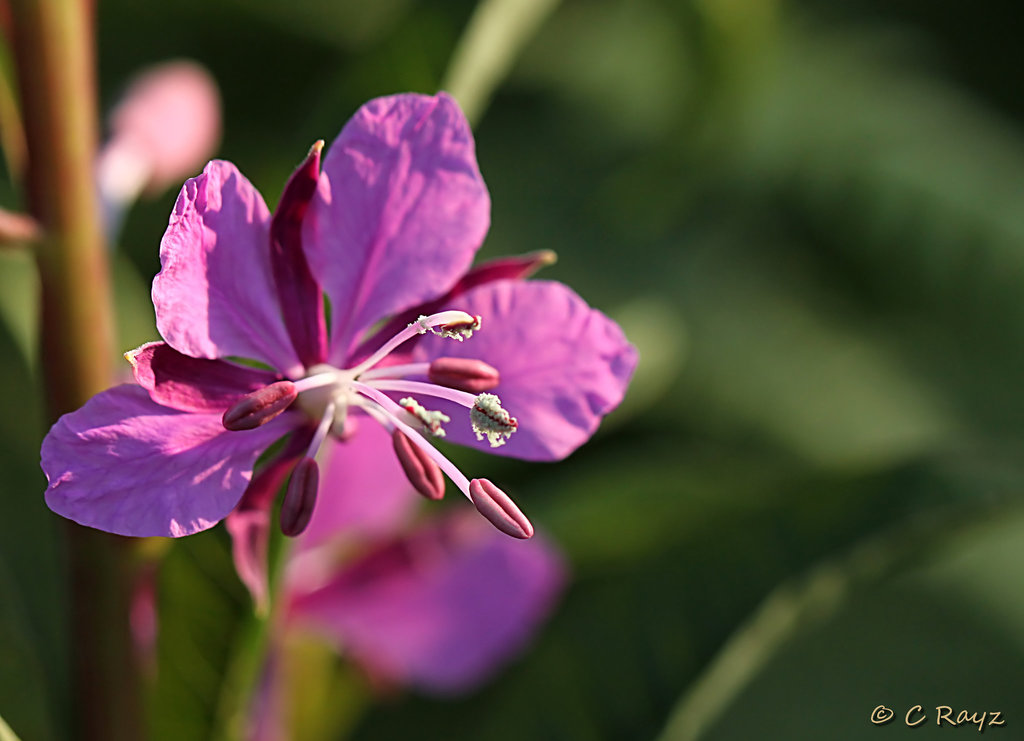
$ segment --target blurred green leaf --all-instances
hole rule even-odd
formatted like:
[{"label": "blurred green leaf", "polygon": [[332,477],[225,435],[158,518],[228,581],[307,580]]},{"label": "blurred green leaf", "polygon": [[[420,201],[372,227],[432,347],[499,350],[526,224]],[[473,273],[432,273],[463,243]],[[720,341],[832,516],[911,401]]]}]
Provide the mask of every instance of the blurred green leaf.
[{"label": "blurred green leaf", "polygon": [[756,257],[742,248],[752,237],[741,230],[716,232],[702,240],[692,240],[687,254],[678,261],[684,311],[690,331],[691,360],[682,395],[688,401],[679,412],[691,418],[711,419],[714,425],[742,424],[771,437],[813,464],[835,466],[886,466],[943,444],[957,434],[958,422],[945,400],[905,363],[894,337],[887,336],[887,327],[866,323],[838,292],[829,292],[830,276],[799,264],[795,248],[777,247],[763,231]]},{"label": "blurred green leaf", "polygon": [[[144,280],[132,263],[123,255],[117,253],[112,256],[113,277],[115,285],[115,315],[119,345],[118,352],[124,352],[141,344],[159,339],[155,323],[155,315],[150,293],[149,281]],[[126,378],[130,373],[130,368],[120,355],[116,366]]]},{"label": "blurred green leaf", "polygon": [[27,249],[18,250],[0,250],[0,313],[26,362],[30,364],[35,362],[37,347],[37,325],[39,288],[33,253]]},{"label": "blurred green leaf", "polygon": [[0,741],[20,741],[4,720],[0,717]]},{"label": "blurred green leaf", "polygon": [[535,86],[556,91],[565,102],[583,107],[578,119],[587,121],[588,126],[612,126],[615,137],[631,141],[646,141],[669,132],[685,109],[694,82],[692,52],[671,10],[656,2],[604,2],[567,3],[541,32],[518,67],[513,84]]},{"label": "blurred green leaf", "polygon": [[743,111],[743,133],[728,143],[729,160],[746,181],[774,187],[796,186],[811,216],[837,230],[834,241],[857,265],[878,272],[878,284],[895,299],[913,296],[930,299],[939,312],[982,312],[1011,321],[1019,333],[1024,313],[1014,288],[1024,279],[1024,217],[1016,206],[1024,185],[1024,139],[1019,128],[952,83],[908,61],[910,45],[885,30],[840,30],[790,25],[770,76],[751,95]]},{"label": "blurred green leaf", "polygon": [[[0,558],[0,657],[0,697],[4,710],[4,716],[25,738],[46,741],[57,738],[52,702],[45,675],[45,667],[38,650],[37,637],[29,626],[29,614],[16,584],[11,578],[5,560]],[[15,737],[0,718],[0,740]]]},{"label": "blurred green leaf", "polygon": [[[694,741],[705,736],[708,729],[719,720],[757,673],[799,635],[828,620],[850,602],[863,596],[867,590],[918,561],[967,530],[991,523],[995,518],[990,508],[957,509],[926,518],[917,517],[859,545],[847,554],[818,565],[802,578],[784,584],[773,591],[752,616],[731,638],[714,660],[675,706],[660,741]],[[1001,517],[1006,513],[1003,507],[995,512]]]},{"label": "blurred green leaf", "polygon": [[267,0],[231,0],[237,11],[265,19],[275,29],[283,28],[297,35],[324,41],[351,50],[363,49],[381,40],[402,18],[413,4],[411,0],[378,0],[368,3],[357,0],[339,0],[326,5],[320,0],[294,0],[288,4]]},{"label": "blurred green leaf", "polygon": [[212,738],[217,725],[224,680],[237,643],[243,636],[240,628],[252,613],[250,598],[235,574],[226,535],[222,527],[173,542],[159,569],[157,671],[149,699],[149,729],[155,740],[203,739]]},{"label": "blurred green leaf", "polygon": [[[0,395],[0,467],[4,474],[0,487],[0,589],[0,613],[4,613],[4,633],[0,650],[0,709],[19,732],[29,738],[47,738],[63,736],[66,701],[69,648],[66,630],[68,620],[61,535],[63,521],[47,509],[43,498],[46,482],[39,468],[39,444],[42,434],[43,411],[37,382],[29,370],[28,362],[5,326],[0,326],[0,387],[6,391]],[[34,279],[34,269],[25,275]]]},{"label": "blurred green leaf", "polygon": [[[1023,520],[1018,512],[975,525],[939,542],[925,560],[889,576],[882,583],[855,592],[833,591],[824,609],[806,615],[801,624],[788,633],[783,644],[774,646],[769,660],[736,669],[750,685],[728,698],[729,704],[703,716],[715,722],[696,734],[667,731],[663,738],[747,739],[754,735],[770,738],[796,738],[821,729],[831,738],[847,741],[876,739],[880,731],[868,721],[873,708],[883,704],[895,710],[894,726],[904,725],[907,710],[919,703],[930,722],[914,730],[915,737],[942,739],[950,733],[948,726],[935,726],[937,704],[973,711],[1001,710],[1004,717],[1018,708],[1022,661],[1021,608],[1018,591],[1006,587],[1014,581],[1017,561],[1005,561],[1007,555],[1020,556]],[[987,609],[990,599],[1016,605],[1000,620]],[[768,604],[759,617],[767,624]],[[727,651],[740,648],[737,641]]]}]

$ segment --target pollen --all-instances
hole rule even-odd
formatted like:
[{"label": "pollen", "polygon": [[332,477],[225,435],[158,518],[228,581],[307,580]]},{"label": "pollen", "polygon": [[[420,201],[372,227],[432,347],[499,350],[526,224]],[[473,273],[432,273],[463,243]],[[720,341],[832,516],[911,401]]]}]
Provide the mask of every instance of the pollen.
[{"label": "pollen", "polygon": [[411,328],[415,326],[418,334],[423,335],[427,333],[431,328],[427,322],[428,318],[426,315],[420,315],[416,320],[407,326]]},{"label": "pollen", "polygon": [[506,440],[517,430],[518,421],[502,408],[499,397],[489,393],[483,393],[477,396],[470,415],[472,427],[477,439],[482,441],[486,437],[491,447],[495,448],[505,444]]},{"label": "pollen", "polygon": [[435,334],[442,337],[454,339],[461,342],[472,337],[474,331],[478,331],[481,327],[482,319],[480,316],[474,316],[470,322],[460,322],[441,325],[431,331]]},{"label": "pollen", "polygon": [[450,417],[439,411],[432,411],[426,409],[411,397],[406,397],[399,400],[400,405],[420,422],[430,434],[436,437],[445,437],[445,431],[441,424],[450,422]]}]

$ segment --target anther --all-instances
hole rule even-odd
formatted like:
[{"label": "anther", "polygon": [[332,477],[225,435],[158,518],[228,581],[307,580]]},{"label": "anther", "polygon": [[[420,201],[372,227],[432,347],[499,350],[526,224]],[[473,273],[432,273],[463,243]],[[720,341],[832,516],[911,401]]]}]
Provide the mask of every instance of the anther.
[{"label": "anther", "polygon": [[518,426],[517,420],[501,407],[500,400],[496,395],[487,393],[480,393],[476,400],[470,414],[472,428],[476,435],[477,440],[482,440],[486,435],[491,447],[500,447],[515,432]]},{"label": "anther", "polygon": [[438,437],[445,437],[445,431],[441,425],[450,422],[450,417],[439,411],[432,411],[426,409],[411,397],[406,397],[399,400],[401,407],[422,423],[426,430],[432,435]]},{"label": "anther", "polygon": [[478,331],[481,327],[482,317],[478,316],[472,317],[470,321],[458,321],[440,325],[430,331],[444,338],[451,338],[461,342],[466,339],[471,338],[474,331]]},{"label": "anther", "polygon": [[500,531],[515,538],[528,539],[534,534],[534,528],[528,519],[506,493],[497,487],[487,479],[473,479],[469,485],[469,496],[478,511]]},{"label": "anther", "polygon": [[302,459],[293,470],[282,504],[280,515],[280,527],[283,534],[290,537],[298,536],[307,528],[313,513],[317,497],[319,478],[319,470],[315,459],[307,457]]},{"label": "anther", "polygon": [[297,392],[292,381],[283,380],[266,386],[243,397],[223,414],[222,423],[225,428],[231,431],[241,431],[254,429],[268,422],[286,410],[297,397]]},{"label": "anther", "polygon": [[428,371],[428,379],[435,384],[476,394],[491,390],[500,383],[500,372],[492,366],[480,360],[463,358],[443,357],[431,362]]},{"label": "anther", "polygon": [[432,500],[439,500],[443,498],[445,491],[445,480],[440,467],[417,446],[413,444],[407,436],[396,428],[392,435],[393,446],[401,466],[412,486],[423,496]]}]

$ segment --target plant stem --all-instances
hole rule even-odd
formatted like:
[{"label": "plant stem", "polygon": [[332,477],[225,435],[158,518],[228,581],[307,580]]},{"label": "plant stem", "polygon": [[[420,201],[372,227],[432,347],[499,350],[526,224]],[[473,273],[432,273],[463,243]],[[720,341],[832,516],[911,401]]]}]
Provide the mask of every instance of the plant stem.
[{"label": "plant stem", "polygon": [[[31,211],[45,233],[36,246],[41,289],[41,350],[50,419],[77,408],[110,383],[113,351],[109,268],[93,177],[97,135],[97,124],[92,17],[90,0],[11,0],[15,48],[28,153],[26,181]],[[127,540],[69,524],[67,543],[73,609],[70,617],[73,652],[73,729],[76,739],[117,741],[141,738],[139,686],[128,626],[128,604],[131,555]]]},{"label": "plant stem", "polygon": [[279,595],[284,566],[292,545],[292,539],[282,536],[279,526],[279,518],[275,516],[271,521],[268,549],[268,571],[270,607],[269,615],[254,610],[244,618],[238,630],[233,652],[227,668],[215,715],[213,738],[229,741],[242,741],[247,738],[263,675],[276,650],[274,643],[282,618]]},{"label": "plant stem", "polygon": [[459,102],[467,118],[475,129],[497,87],[509,73],[522,50],[559,4],[559,0],[480,0],[454,51],[441,87],[451,93]]}]

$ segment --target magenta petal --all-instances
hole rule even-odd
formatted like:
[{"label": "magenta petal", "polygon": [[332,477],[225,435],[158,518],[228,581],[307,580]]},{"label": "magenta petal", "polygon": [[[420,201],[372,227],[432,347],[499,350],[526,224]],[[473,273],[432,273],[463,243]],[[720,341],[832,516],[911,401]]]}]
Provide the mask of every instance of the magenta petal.
[{"label": "magenta petal", "polygon": [[182,188],[161,243],[161,271],[154,280],[152,293],[158,329],[167,342],[181,353],[198,358],[245,357],[263,361],[286,375],[297,376],[302,368],[284,327],[271,268],[269,237],[270,214],[260,194],[230,162],[211,161],[200,176],[188,180]]},{"label": "magenta petal", "polygon": [[390,435],[377,422],[360,414],[357,432],[345,441],[329,439],[321,455],[322,462],[319,499],[310,524],[301,538],[302,548],[308,548],[343,535],[350,537],[378,536],[391,532],[407,518],[419,500],[405,476],[394,453]]},{"label": "magenta petal", "polygon": [[179,537],[207,529],[225,517],[240,499],[250,480],[255,460],[267,446],[287,431],[290,421],[285,414],[263,427],[247,432],[227,432],[221,424],[220,414],[182,412],[156,404],[141,386],[123,385],[98,394],[79,410],[61,417],[43,441],[40,462],[49,482],[45,501],[53,511],[81,524],[122,535]]},{"label": "magenta petal", "polygon": [[497,281],[469,290],[451,306],[482,317],[482,329],[462,344],[432,336],[423,338],[413,353],[416,360],[431,360],[441,356],[478,358],[500,370],[501,382],[492,392],[500,397],[503,408],[518,420],[518,428],[505,445],[495,448],[476,440],[464,409],[431,399],[432,408],[441,409],[453,419],[446,427],[447,439],[498,454],[531,460],[555,460],[567,456],[593,434],[603,416],[620,404],[637,361],[636,349],[627,341],[618,325],[600,312],[589,307],[578,295],[561,283],[545,281]]},{"label": "magenta petal", "polygon": [[[352,354],[354,361],[362,360],[421,315],[429,315],[446,309],[454,305],[460,295],[479,285],[498,280],[506,279],[511,280],[528,278],[545,266],[552,265],[557,260],[554,252],[542,250],[521,255],[494,259],[475,266],[462,276],[448,292],[437,298],[411,308],[393,317],[362,342]],[[403,351],[410,352],[419,338],[414,338],[403,346]]]},{"label": "magenta petal", "polygon": [[311,269],[325,289],[332,306],[331,361],[340,364],[361,332],[381,318],[444,294],[470,264],[489,227],[490,200],[476,163],[474,143],[468,124],[456,103],[443,93],[435,97],[407,94],[375,99],[362,107],[344,128],[325,156],[319,186],[304,223],[303,241]]},{"label": "magenta petal", "polygon": [[477,518],[459,517],[421,530],[356,562],[319,590],[293,599],[292,619],[325,633],[378,677],[411,684],[433,693],[448,694],[464,691],[481,682],[519,651],[549,612],[564,583],[564,567],[555,550],[540,537],[528,542],[512,540]]},{"label": "magenta petal", "polygon": [[310,150],[306,158],[288,180],[277,208],[272,216],[270,230],[273,273],[285,324],[297,354],[305,367],[311,367],[326,360],[327,345],[325,313],[321,289],[310,272],[302,246],[302,222],[318,185],[320,170],[320,155],[324,141],[317,141]]},{"label": "magenta petal", "polygon": [[270,372],[242,366],[225,361],[194,358],[184,355],[165,343],[153,341],[127,353],[125,357],[131,363],[136,382],[148,391],[152,399],[161,405],[184,411],[223,412],[245,395],[273,383],[277,377]]}]

